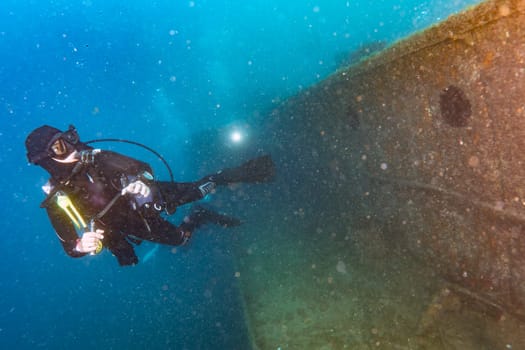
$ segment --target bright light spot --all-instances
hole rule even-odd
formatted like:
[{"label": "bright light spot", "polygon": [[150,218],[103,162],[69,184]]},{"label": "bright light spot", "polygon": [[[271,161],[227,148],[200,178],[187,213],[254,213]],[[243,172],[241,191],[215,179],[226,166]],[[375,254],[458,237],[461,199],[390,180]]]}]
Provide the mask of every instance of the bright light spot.
[{"label": "bright light spot", "polygon": [[239,143],[242,139],[242,134],[238,131],[233,131],[230,136],[231,141],[235,143]]}]

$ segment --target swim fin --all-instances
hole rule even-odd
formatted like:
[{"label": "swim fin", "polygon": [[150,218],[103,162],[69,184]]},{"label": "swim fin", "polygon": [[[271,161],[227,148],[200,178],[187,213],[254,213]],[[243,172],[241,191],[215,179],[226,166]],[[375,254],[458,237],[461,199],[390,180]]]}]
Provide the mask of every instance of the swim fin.
[{"label": "swim fin", "polygon": [[227,168],[220,171],[216,174],[210,176],[209,179],[219,185],[223,185],[242,182],[243,183],[263,183],[272,181],[275,176],[275,165],[270,155],[265,155],[250,160],[234,168]]}]

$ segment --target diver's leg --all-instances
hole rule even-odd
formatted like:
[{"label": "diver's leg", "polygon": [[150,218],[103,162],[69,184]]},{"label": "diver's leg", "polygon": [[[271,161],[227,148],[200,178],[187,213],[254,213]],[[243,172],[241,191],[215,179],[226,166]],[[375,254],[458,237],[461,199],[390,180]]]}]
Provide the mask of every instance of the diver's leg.
[{"label": "diver's leg", "polygon": [[185,224],[187,223],[196,227],[206,224],[213,224],[227,228],[241,225],[241,221],[237,218],[222,214],[210,209],[204,207],[199,205],[193,207],[191,213],[185,220]]},{"label": "diver's leg", "polygon": [[159,182],[157,183],[166,205],[166,209],[169,214],[174,213],[177,206],[196,201],[203,198],[208,194],[214,191],[216,186],[223,186],[235,183],[260,183],[272,181],[275,176],[275,165],[270,155],[265,155],[250,160],[237,167],[224,169],[214,174],[208,175],[195,182],[178,183],[172,182]]},{"label": "diver's leg", "polygon": [[178,206],[199,200],[214,190],[215,184],[208,180],[202,180],[195,182],[180,183],[170,182],[159,182],[157,183],[165,203],[168,214],[173,214]]},{"label": "diver's leg", "polygon": [[237,226],[241,223],[238,219],[224,215],[199,206],[192,211],[190,215],[185,218],[183,223],[179,226],[174,225],[165,220],[161,217],[152,217],[147,219],[149,230],[133,234],[138,238],[158,243],[176,246],[185,244],[189,240],[196,229],[201,226],[209,223],[226,227],[232,227]]},{"label": "diver's leg", "polygon": [[184,234],[184,240],[183,244],[187,243],[191,237],[194,231],[199,227],[206,224],[213,224],[221,226],[226,228],[233,227],[240,225],[241,221],[239,219],[215,212],[215,211],[205,208],[201,206],[195,206],[192,210],[192,212],[189,216],[185,217],[184,221],[179,227]]},{"label": "diver's leg", "polygon": [[134,265],[138,263],[138,259],[135,253],[132,245],[121,235],[105,235],[104,244],[105,247],[110,250],[112,254],[116,257],[118,261],[120,266],[125,266]]},{"label": "diver's leg", "polygon": [[201,181],[205,180],[214,182],[217,185],[226,185],[234,183],[263,183],[272,181],[275,176],[275,165],[270,155],[259,156],[245,162],[239,166],[234,168],[227,168],[220,171],[215,174],[204,177]]},{"label": "diver's leg", "polygon": [[[185,230],[180,226],[176,226],[170,223],[159,216],[153,216],[146,219],[148,226],[138,231],[134,231],[133,235],[141,240],[145,240],[157,243],[175,246],[183,244],[185,240]],[[187,234],[191,235],[191,232]]]}]

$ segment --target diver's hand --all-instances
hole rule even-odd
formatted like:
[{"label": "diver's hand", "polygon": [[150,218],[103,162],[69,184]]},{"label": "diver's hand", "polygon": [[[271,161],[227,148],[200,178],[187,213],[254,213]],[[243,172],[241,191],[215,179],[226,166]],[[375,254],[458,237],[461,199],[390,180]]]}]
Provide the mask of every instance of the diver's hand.
[{"label": "diver's hand", "polygon": [[131,183],[125,187],[122,191],[122,195],[124,195],[127,193],[131,194],[138,195],[145,197],[149,196],[151,192],[150,188],[140,180],[138,180]]},{"label": "diver's hand", "polygon": [[100,248],[101,240],[105,237],[103,236],[104,230],[98,229],[94,232],[86,232],[82,235],[81,239],[78,240],[76,245],[75,250],[81,253],[90,253],[94,254]]}]

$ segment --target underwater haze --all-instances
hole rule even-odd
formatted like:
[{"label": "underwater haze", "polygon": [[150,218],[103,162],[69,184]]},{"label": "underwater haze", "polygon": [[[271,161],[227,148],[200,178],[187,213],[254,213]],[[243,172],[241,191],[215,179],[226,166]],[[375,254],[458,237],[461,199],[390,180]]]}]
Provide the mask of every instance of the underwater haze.
[{"label": "underwater haze", "polygon": [[[189,247],[175,248],[145,243],[137,248],[141,264],[122,269],[108,252],[95,257],[74,260],[66,256],[40,204],[44,197],[41,188],[48,178],[43,170],[27,164],[24,146],[25,136],[43,123],[63,129],[74,123],[83,140],[116,137],[142,142],[166,156],[178,181],[190,181],[223,166],[231,166],[259,151],[260,126],[272,109],[289,97],[328,77],[334,71],[477,2],[457,0],[337,1],[197,1],[79,1],[3,0],[0,4],[0,102],[1,109],[0,140],[3,151],[0,155],[0,212],[3,222],[0,313],[0,347],[7,349],[243,349],[250,348],[237,271],[232,255],[232,240],[250,225],[230,230],[207,228],[196,233]],[[103,145],[149,162],[160,178],[167,179],[168,172],[156,158],[137,148],[118,145]],[[245,206],[257,203],[259,191],[246,187]],[[233,130],[246,139],[234,140],[228,138]],[[257,224],[265,225],[263,211]],[[176,220],[184,214],[184,207]]]}]

